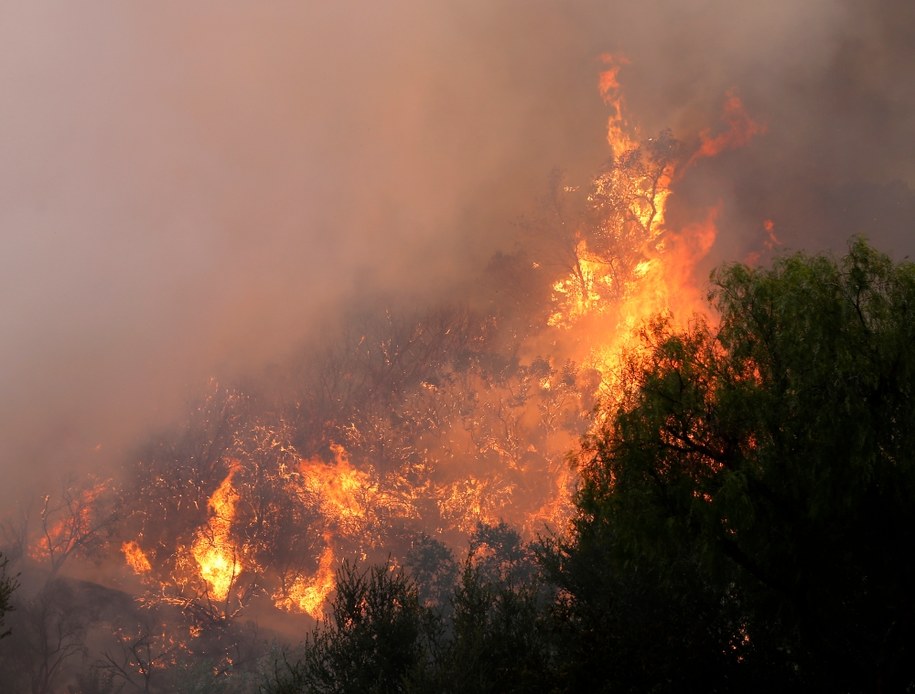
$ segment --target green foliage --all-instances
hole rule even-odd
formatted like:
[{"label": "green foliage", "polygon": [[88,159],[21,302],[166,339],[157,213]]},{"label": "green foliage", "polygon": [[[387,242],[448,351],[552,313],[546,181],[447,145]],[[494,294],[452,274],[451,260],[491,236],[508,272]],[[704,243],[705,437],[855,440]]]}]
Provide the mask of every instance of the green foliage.
[{"label": "green foliage", "polygon": [[552,675],[547,616],[534,585],[512,586],[505,582],[488,580],[484,571],[468,560],[464,568],[461,581],[454,594],[453,634],[443,658],[438,664],[440,691],[453,692],[514,692],[549,691]]},{"label": "green foliage", "polygon": [[[634,388],[606,428],[589,442],[574,541],[559,549],[560,579],[571,594],[569,620],[584,625],[594,608],[613,621],[631,607],[624,603],[631,596],[641,607],[665,605],[671,619],[691,614],[713,638],[705,644],[708,668],[719,673],[762,671],[789,684],[858,690],[903,687],[915,683],[909,656],[914,652],[915,604],[911,599],[915,562],[910,550],[915,540],[915,405],[915,265],[895,264],[859,239],[842,260],[794,255],[763,271],[732,265],[716,273],[711,298],[722,317],[717,330],[701,322],[682,334],[660,320],[646,331],[650,354],[630,365]],[[612,596],[602,595],[598,577],[610,577]],[[638,575],[635,596],[624,589]]]},{"label": "green foliage", "polygon": [[444,544],[425,534],[421,534],[415,540],[405,559],[405,565],[411,578],[415,582],[420,603],[424,606],[442,611],[446,611],[458,577],[458,566],[451,552]]},{"label": "green foliage", "polygon": [[286,662],[278,668],[267,691],[275,692],[399,692],[408,690],[411,678],[422,678],[424,651],[423,637],[434,636],[435,625],[428,612],[420,606],[415,586],[401,571],[388,564],[361,570],[345,561],[337,573],[336,594],[331,605],[331,614],[304,644],[302,657],[294,663]]},{"label": "green foliage", "polygon": [[553,676],[547,606],[549,595],[541,579],[534,555],[517,532],[505,524],[487,525],[480,523],[471,538],[460,581],[453,593],[449,640],[437,664],[439,674],[439,691],[456,692],[521,692],[550,690]]},{"label": "green foliage", "polygon": [[512,692],[550,690],[552,668],[547,594],[539,580],[534,555],[516,532],[504,524],[492,526],[481,524],[471,537],[470,547],[458,580],[453,556],[443,545],[425,536],[418,538],[407,564],[416,568],[421,582],[435,591],[435,600],[421,603],[414,579],[386,564],[362,571],[345,562],[338,573],[330,617],[309,636],[298,654],[287,654],[263,689],[276,694],[298,692]]}]

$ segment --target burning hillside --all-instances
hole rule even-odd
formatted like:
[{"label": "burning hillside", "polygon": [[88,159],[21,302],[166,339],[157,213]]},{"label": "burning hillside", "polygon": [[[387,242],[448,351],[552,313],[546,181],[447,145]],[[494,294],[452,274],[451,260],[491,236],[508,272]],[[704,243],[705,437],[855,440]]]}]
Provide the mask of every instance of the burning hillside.
[{"label": "burning hillside", "polygon": [[341,560],[402,561],[413,545],[429,537],[459,552],[475,529],[507,522],[530,538],[566,527],[575,477],[566,457],[590,426],[596,405],[620,395],[622,357],[639,348],[639,332],[651,317],[665,313],[685,322],[701,305],[694,269],[715,241],[717,207],[699,213],[699,221],[677,229],[667,226],[666,206],[678,179],[700,158],[746,141],[763,130],[729,94],[720,128],[701,132],[695,145],[678,141],[669,131],[647,138],[628,127],[617,75],[623,61],[606,55],[598,88],[609,109],[607,164],[590,183],[575,186],[554,175],[539,209],[520,226],[520,250],[494,257],[463,305],[436,305],[401,313],[374,303],[352,313],[336,344],[304,350],[285,367],[286,397],[213,382],[179,431],[157,437],[140,450],[120,481],[69,486],[58,503],[47,496],[40,514],[14,531],[36,566],[61,575],[68,560],[74,575],[104,575],[103,584],[135,594],[142,611],[108,617],[123,658],[108,660],[117,677],[148,678],[153,670],[173,667],[179,658],[211,654],[217,670],[231,668],[240,621],[252,616],[279,625],[287,614],[321,618]]},{"label": "burning hillside", "polygon": [[[900,256],[908,253],[915,216],[915,95],[904,76],[915,73],[912,4],[906,0],[734,3],[546,2],[227,3],[204,0],[193,3],[8,3],[1,26],[0,228],[4,228],[0,436],[7,459],[1,491],[0,566],[21,583],[4,621],[0,568],[0,690],[41,692],[202,691],[218,680],[229,691],[252,691],[275,662],[266,644],[295,642],[333,609],[340,567],[385,566],[370,577],[380,585],[403,569],[424,579],[415,600],[446,607],[463,565],[503,577],[526,561],[568,529],[585,474],[570,455],[632,399],[635,356],[646,358],[645,324],[661,314],[677,330],[704,308],[708,273],[722,262],[768,263],[774,250],[839,249],[856,233]],[[747,647],[739,620],[723,629],[738,651]]]}]

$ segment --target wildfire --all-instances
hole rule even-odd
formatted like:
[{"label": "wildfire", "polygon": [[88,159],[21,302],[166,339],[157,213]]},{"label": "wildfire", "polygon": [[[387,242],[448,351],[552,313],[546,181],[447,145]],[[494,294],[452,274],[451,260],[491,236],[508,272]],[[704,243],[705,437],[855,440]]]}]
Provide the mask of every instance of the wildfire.
[{"label": "wildfire", "polygon": [[121,549],[127,563],[136,574],[142,574],[150,572],[152,567],[145,553],[136,541],[125,541],[122,545]]},{"label": "wildfire", "polygon": [[551,469],[553,490],[547,501],[537,510],[533,512],[525,525],[524,529],[532,535],[542,532],[543,528],[553,529],[560,528],[573,512],[573,506],[572,501],[576,484],[576,477],[571,466],[561,461]]},{"label": "wildfire", "polygon": [[576,247],[577,266],[574,272],[567,277],[556,281],[553,285],[554,302],[559,308],[548,318],[548,326],[561,326],[569,324],[593,311],[600,312],[606,307],[603,290],[610,290],[615,285],[604,260],[589,251],[585,240],[581,240]]},{"label": "wildfire", "polygon": [[356,534],[365,525],[367,510],[378,497],[378,485],[372,481],[368,473],[353,467],[346,450],[338,444],[331,444],[330,448],[335,456],[332,465],[320,460],[300,462],[303,492],[317,499],[323,516],[330,520],[345,534]]},{"label": "wildfire", "polygon": [[52,500],[51,495],[44,495],[40,515],[40,534],[28,551],[32,559],[42,562],[47,561],[54,572],[58,570],[72,553],[88,542],[106,521],[100,512],[99,503],[111,480],[107,480],[79,489],[66,489],[59,500]]},{"label": "wildfire", "polygon": [[320,557],[317,570],[313,576],[309,578],[297,576],[284,594],[280,592],[273,596],[274,602],[277,607],[288,611],[298,611],[305,612],[317,620],[322,614],[325,601],[334,588],[335,572],[335,558],[332,544],[332,538],[325,536],[326,545]]},{"label": "wildfire", "polygon": [[727,96],[724,106],[723,119],[727,128],[713,137],[711,129],[704,129],[700,134],[700,146],[690,159],[688,165],[702,158],[713,157],[726,150],[744,146],[754,137],[767,131],[765,125],[753,120],[746,111],[742,101],[735,93],[731,92]]},{"label": "wildfire", "polygon": [[210,514],[207,524],[197,532],[197,536],[191,548],[191,552],[199,568],[201,578],[208,584],[210,593],[215,599],[221,601],[226,599],[232,586],[242,569],[239,559],[240,554],[238,549],[231,539],[231,533],[236,504],[239,496],[233,485],[233,479],[239,468],[239,462],[233,461],[225,478],[209,499],[208,507]]},{"label": "wildfire", "polygon": [[604,101],[611,109],[611,113],[608,117],[608,131],[607,140],[614,156],[619,156],[637,146],[637,141],[630,134],[624,116],[624,103],[620,84],[618,80],[619,70],[629,61],[623,56],[605,53],[600,56],[600,60],[607,68],[600,73],[598,86],[600,94]]},{"label": "wildfire", "polygon": [[381,482],[370,469],[363,470],[354,466],[346,449],[335,443],[330,445],[333,461],[318,460],[299,460],[297,482],[299,499],[318,511],[321,517],[323,546],[315,572],[311,575],[297,573],[271,596],[279,609],[295,612],[304,612],[317,619],[321,616],[326,599],[334,588],[336,556],[335,550],[345,538],[365,542],[367,529],[380,509],[385,509],[392,515],[405,517],[414,515],[403,499],[395,499],[392,493],[381,489]]},{"label": "wildfire", "polygon": [[511,506],[512,488],[497,480],[487,479],[479,479],[471,475],[441,487],[437,491],[439,509],[442,516],[463,532],[471,532],[478,522],[494,524],[500,521],[505,515],[505,509]]},{"label": "wildfire", "polygon": [[[682,327],[704,304],[693,275],[697,263],[709,252],[716,238],[720,205],[709,209],[704,220],[680,229],[670,229],[666,222],[666,207],[676,175],[677,157],[664,158],[653,153],[663,144],[656,140],[639,141],[637,134],[628,129],[624,115],[624,105],[618,74],[626,59],[606,54],[600,58],[607,67],[599,76],[599,92],[612,110],[608,120],[608,140],[613,156],[613,166],[595,180],[589,202],[605,213],[605,219],[590,235],[619,242],[606,253],[596,249],[583,238],[575,250],[576,261],[571,273],[553,284],[553,300],[556,310],[549,318],[549,325],[567,330],[589,321],[585,341],[590,347],[584,362],[601,373],[603,394],[613,397],[621,388],[621,365],[626,354],[642,349],[639,332],[654,315],[665,314]],[[725,129],[714,136],[710,129],[701,132],[699,148],[688,158],[685,169],[700,158],[711,157],[724,150],[742,146],[766,128],[748,115],[740,99],[730,92],[724,106]],[[635,257],[630,266],[620,269],[619,246]],[[766,232],[773,238],[771,222],[767,221]]]},{"label": "wildfire", "polygon": [[[372,343],[372,333],[328,368],[323,397],[296,410],[315,426],[304,436],[295,419],[274,421],[269,414],[252,426],[230,398],[201,429],[220,421],[231,433],[203,455],[187,455],[188,466],[169,479],[175,457],[159,468],[150,487],[161,509],[180,519],[180,530],[156,536],[150,512],[119,547],[127,565],[151,589],[161,579],[158,597],[184,609],[193,602],[226,619],[239,613],[250,595],[270,600],[278,609],[320,617],[333,590],[336,564],[343,556],[373,557],[411,533],[437,530],[447,543],[457,543],[482,523],[507,521],[533,535],[548,527],[561,529],[570,516],[577,477],[564,458],[587,427],[600,397],[615,398],[625,386],[622,370],[626,355],[643,348],[639,332],[657,314],[668,314],[681,325],[705,304],[693,271],[715,243],[720,205],[707,210],[702,221],[672,229],[666,206],[678,179],[696,161],[744,144],[766,129],[748,115],[736,94],[726,97],[722,128],[700,132],[694,152],[683,152],[669,133],[646,141],[627,123],[620,81],[624,58],[604,54],[598,89],[610,112],[606,130],[612,160],[588,187],[567,186],[559,193],[578,204],[561,233],[541,246],[555,257],[525,258],[535,270],[537,305],[510,336],[498,334],[496,312],[475,326],[472,317],[402,326]],[[104,484],[55,505],[45,499],[40,537],[31,546],[32,555],[57,566],[99,526],[96,500]],[[198,473],[191,463],[230,461],[224,478],[210,495],[186,481],[209,479],[209,467]],[[778,244],[773,220],[764,220],[767,249]],[[329,446],[331,460],[300,453],[299,445],[314,451]],[[368,408],[368,399],[385,389],[384,407]],[[188,632],[197,637],[204,622],[194,622]],[[206,498],[206,522],[197,515]],[[171,551],[151,554],[170,542]],[[490,331],[503,342],[488,342]]]}]

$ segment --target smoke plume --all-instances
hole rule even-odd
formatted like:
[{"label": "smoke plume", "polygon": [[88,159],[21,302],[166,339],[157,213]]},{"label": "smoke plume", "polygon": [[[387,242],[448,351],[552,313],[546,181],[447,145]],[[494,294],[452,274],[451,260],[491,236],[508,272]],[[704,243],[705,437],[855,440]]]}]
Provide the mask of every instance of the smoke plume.
[{"label": "smoke plume", "polygon": [[630,113],[646,138],[666,128],[694,146],[709,123],[726,132],[728,95],[736,95],[765,133],[711,163],[699,158],[678,185],[669,216],[673,226],[720,202],[719,234],[711,261],[742,260],[776,242],[790,249],[842,248],[851,234],[865,233],[879,246],[900,256],[910,252],[915,209],[915,93],[908,87],[915,70],[915,8],[904,0],[731,3],[722,0],[635,2],[517,0],[446,3],[400,0],[382,3],[225,2],[73,3],[44,1],[0,3],[0,221],[5,246],[1,254],[0,433],[3,443],[5,505],[36,479],[110,464],[141,434],[176,417],[185,398],[212,376],[231,377],[278,359],[302,341],[333,330],[342,307],[359,295],[379,293],[407,302],[416,297],[445,297],[498,251],[515,244],[516,221],[543,189],[550,170],[559,166],[573,182],[589,175],[609,154],[604,138],[608,112],[598,92],[601,53],[626,55],[619,77]]}]

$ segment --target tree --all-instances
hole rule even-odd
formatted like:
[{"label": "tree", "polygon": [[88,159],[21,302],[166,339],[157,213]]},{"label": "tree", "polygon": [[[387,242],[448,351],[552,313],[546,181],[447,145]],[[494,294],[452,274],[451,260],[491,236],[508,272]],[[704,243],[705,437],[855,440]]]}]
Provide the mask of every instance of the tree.
[{"label": "tree", "polygon": [[551,691],[554,687],[548,606],[549,592],[541,580],[531,549],[523,544],[518,533],[503,523],[488,525],[480,523],[470,538],[468,553],[459,582],[453,593],[447,645],[437,663],[435,692],[516,692]]},{"label": "tree", "polygon": [[[630,279],[637,265],[662,238],[663,228],[659,223],[663,210],[662,201],[677,162],[682,160],[683,148],[668,130],[637,144],[609,158],[590,186],[585,187],[569,185],[559,171],[551,173],[546,196],[542,200],[539,216],[523,225],[528,234],[523,243],[536,266],[545,268],[552,284],[558,280],[561,284],[559,292],[573,305],[611,306],[619,297],[618,290]],[[601,281],[595,281],[593,266],[600,266]],[[569,314],[569,305],[560,313]],[[550,321],[559,320],[555,314]]]},{"label": "tree", "polygon": [[90,625],[97,616],[98,606],[88,602],[76,584],[60,577],[45,581],[38,591],[30,595],[18,595],[11,627],[15,635],[0,655],[0,689],[7,691],[29,691],[35,694],[46,694],[61,690],[63,683],[79,666],[86,651],[85,640]]},{"label": "tree", "polygon": [[[708,673],[704,689],[746,689],[749,673],[765,671],[767,688],[780,677],[785,686],[849,691],[900,690],[915,685],[915,602],[911,593],[915,570],[915,412],[915,264],[896,264],[857,239],[843,259],[798,254],[781,259],[768,271],[734,264],[715,273],[710,297],[721,318],[716,328],[701,320],[682,333],[661,318],[646,330],[647,351],[629,362],[630,390],[585,449],[574,539],[553,553],[554,569],[569,596],[566,618],[579,632],[604,622],[618,627],[625,610],[645,611],[663,605],[665,617],[653,637],[672,625],[686,628],[706,657],[692,674]],[[678,689],[691,675],[682,671],[648,689]],[[654,660],[669,662],[671,654],[661,651]],[[634,590],[611,592],[629,581]]]},{"label": "tree", "polygon": [[4,630],[5,614],[13,609],[12,598],[14,592],[18,586],[18,581],[15,576],[11,577],[7,573],[8,559],[0,552],[0,639],[7,637],[11,633],[9,629]]},{"label": "tree", "polygon": [[460,580],[456,580],[457,567],[448,548],[426,536],[419,537],[408,560],[414,576],[409,576],[387,564],[361,570],[345,561],[338,572],[330,616],[310,635],[295,658],[286,657],[275,669],[264,689],[271,692],[502,692],[549,691],[553,683],[548,618],[549,596],[536,569],[533,553],[507,525],[480,525],[472,536]]},{"label": "tree", "polygon": [[405,565],[416,587],[418,600],[423,607],[436,609],[444,614],[447,610],[450,599],[457,581],[458,567],[453,555],[446,545],[421,532],[414,540],[405,558]]},{"label": "tree", "polygon": [[335,585],[336,593],[331,605],[331,614],[306,640],[301,658],[292,663],[286,662],[277,668],[266,689],[272,692],[380,692],[421,691],[428,638],[434,637],[434,621],[420,604],[415,586],[403,572],[387,563],[362,570],[345,561],[338,571]]}]

